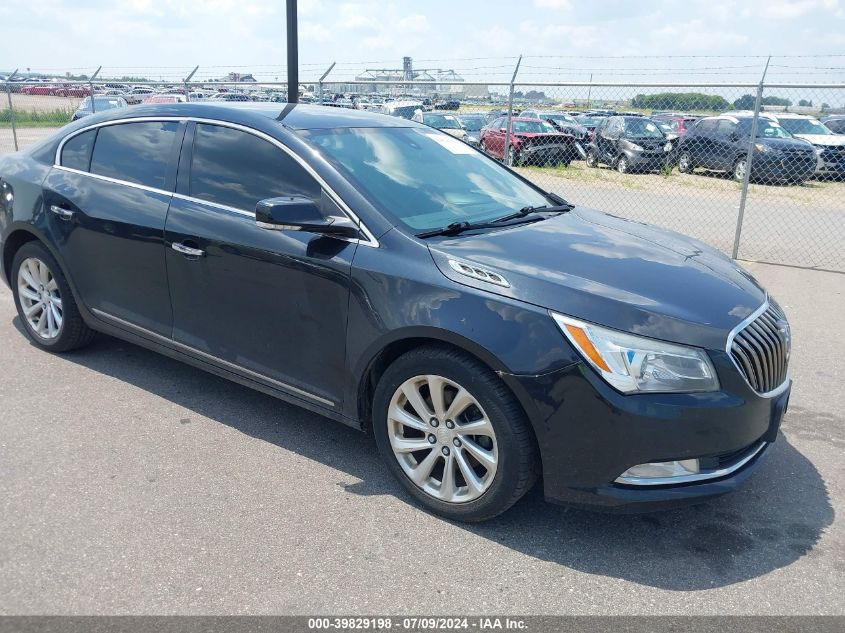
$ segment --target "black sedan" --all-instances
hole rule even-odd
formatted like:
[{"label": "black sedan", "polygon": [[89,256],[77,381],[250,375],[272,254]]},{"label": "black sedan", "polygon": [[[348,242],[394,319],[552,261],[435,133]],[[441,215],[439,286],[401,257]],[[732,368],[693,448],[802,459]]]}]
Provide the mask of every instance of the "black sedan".
[{"label": "black sedan", "polygon": [[686,237],[568,204],[458,139],[407,120],[352,110],[299,105],[193,103],[148,106],[91,115],[23,152],[0,157],[0,273],[13,292],[22,330],[39,349],[59,353],[83,347],[99,332],[125,339],[374,434],[387,466],[421,505],[448,518],[473,521],[503,513],[540,479],[548,500],[613,508],[646,509],[709,498],[733,489],[755,469],[774,440],[789,397],[789,327],[783,312],[750,275],[722,254]]}]

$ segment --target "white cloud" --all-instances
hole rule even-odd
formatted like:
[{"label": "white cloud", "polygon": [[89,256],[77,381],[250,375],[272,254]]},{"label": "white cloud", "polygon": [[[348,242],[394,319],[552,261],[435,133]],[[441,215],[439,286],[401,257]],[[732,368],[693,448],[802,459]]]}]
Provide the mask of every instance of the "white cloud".
[{"label": "white cloud", "polygon": [[302,21],[299,25],[299,35],[302,40],[310,40],[316,42],[325,42],[330,40],[332,34],[330,30],[322,24],[306,21]]}]

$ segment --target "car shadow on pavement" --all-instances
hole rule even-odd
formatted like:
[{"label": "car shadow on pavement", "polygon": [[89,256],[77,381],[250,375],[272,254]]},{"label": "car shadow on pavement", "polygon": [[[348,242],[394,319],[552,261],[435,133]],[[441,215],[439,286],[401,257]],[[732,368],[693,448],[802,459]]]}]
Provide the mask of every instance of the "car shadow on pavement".
[{"label": "car shadow on pavement", "polygon": [[[737,492],[702,505],[643,515],[614,515],[546,504],[537,488],[504,515],[482,524],[450,524],[532,557],[591,574],[613,577],[663,589],[686,591],[714,588],[752,579],[780,569],[811,553],[835,515],[825,484],[816,468],[781,435],[756,474]],[[205,417],[348,474],[336,483],[352,495],[395,495],[411,504],[410,498],[382,464],[370,436],[294,406],[136,346],[101,335],[90,348],[60,357],[137,387]],[[791,416],[806,414],[792,410]]]}]

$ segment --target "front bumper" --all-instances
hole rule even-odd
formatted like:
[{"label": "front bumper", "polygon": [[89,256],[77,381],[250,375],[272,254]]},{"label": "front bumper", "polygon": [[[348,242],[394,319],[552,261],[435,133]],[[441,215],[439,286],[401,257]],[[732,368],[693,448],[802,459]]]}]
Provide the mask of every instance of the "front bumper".
[{"label": "front bumper", "polygon": [[574,143],[554,143],[556,144],[534,145],[521,146],[518,150],[519,157],[527,165],[539,166],[569,160],[579,154],[576,149]]},{"label": "front bumper", "polygon": [[786,158],[778,156],[756,155],[752,163],[752,178],[756,180],[771,181],[805,181],[812,177],[818,166],[818,161],[814,153],[813,156],[805,159],[793,158]]},{"label": "front bumper", "polygon": [[[791,384],[786,384],[775,397],[764,398],[755,393],[736,371],[727,355],[710,354],[721,381],[721,391],[695,394],[651,394],[623,395],[611,388],[590,368],[583,363],[549,374],[531,377],[506,375],[505,379],[522,401],[537,435],[543,466],[544,492],[548,501],[625,512],[649,511],[691,502],[701,502],[737,488],[764,459],[769,445],[776,440],[780,421],[787,406]],[[716,476],[666,485],[626,485],[615,482],[623,472],[639,464],[696,458],[713,465]]]},{"label": "front bumper", "polygon": [[654,170],[661,169],[669,160],[670,152],[666,152],[661,149],[659,152],[654,152],[627,150],[623,151],[632,169],[643,170]]}]

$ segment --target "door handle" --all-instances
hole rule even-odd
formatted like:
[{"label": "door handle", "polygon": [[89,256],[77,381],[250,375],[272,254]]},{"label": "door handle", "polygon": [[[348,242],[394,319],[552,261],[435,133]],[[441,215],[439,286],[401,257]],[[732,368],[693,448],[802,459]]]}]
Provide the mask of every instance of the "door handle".
[{"label": "door handle", "polygon": [[72,219],[75,215],[73,211],[57,205],[50,205],[50,211],[62,219],[67,220]]},{"label": "door handle", "polygon": [[205,253],[203,250],[191,247],[181,243],[175,243],[175,242],[171,244],[172,249],[176,251],[189,257],[202,257]]}]

